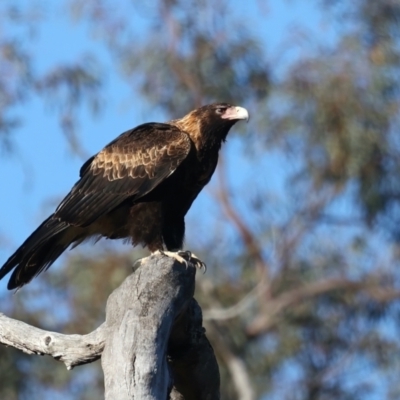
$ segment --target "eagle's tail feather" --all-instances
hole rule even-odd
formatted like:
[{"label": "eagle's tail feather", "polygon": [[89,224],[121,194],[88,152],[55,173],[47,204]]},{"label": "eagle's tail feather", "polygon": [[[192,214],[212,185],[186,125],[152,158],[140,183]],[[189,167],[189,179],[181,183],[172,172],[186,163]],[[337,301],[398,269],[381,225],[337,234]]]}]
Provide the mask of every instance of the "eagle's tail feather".
[{"label": "eagle's tail feather", "polygon": [[8,284],[8,289],[15,289],[21,287],[41,272],[45,270],[67,249],[71,242],[75,240],[74,235],[66,234],[74,228],[64,222],[58,220],[52,215],[41,224],[25,241],[15,252],[0,269],[0,280],[14,269]]}]

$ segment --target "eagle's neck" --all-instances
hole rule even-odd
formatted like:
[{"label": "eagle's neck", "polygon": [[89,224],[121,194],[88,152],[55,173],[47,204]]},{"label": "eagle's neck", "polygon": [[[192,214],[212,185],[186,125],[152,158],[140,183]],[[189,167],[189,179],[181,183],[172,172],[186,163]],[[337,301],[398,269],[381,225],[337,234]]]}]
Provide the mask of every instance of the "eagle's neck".
[{"label": "eagle's neck", "polygon": [[230,127],[209,125],[200,118],[196,118],[193,114],[189,114],[180,119],[171,121],[169,122],[188,134],[196,147],[199,158],[201,158],[207,154],[212,153],[217,153],[221,147],[222,142],[225,141],[227,135]]},{"label": "eagle's neck", "polygon": [[191,113],[182,118],[170,121],[170,124],[175,126],[189,135],[195,145],[196,149],[199,151],[201,149],[203,140],[201,132],[200,120],[197,118],[195,118]]}]

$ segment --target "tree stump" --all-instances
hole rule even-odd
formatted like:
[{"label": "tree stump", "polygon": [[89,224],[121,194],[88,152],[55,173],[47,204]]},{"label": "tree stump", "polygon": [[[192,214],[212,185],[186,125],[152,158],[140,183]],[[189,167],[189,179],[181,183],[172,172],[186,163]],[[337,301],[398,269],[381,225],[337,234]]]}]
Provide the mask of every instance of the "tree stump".
[{"label": "tree stump", "polygon": [[161,254],[156,254],[141,260],[140,265],[109,297],[106,308],[106,321],[94,331],[86,335],[65,335],[58,333],[44,331],[0,314],[0,343],[15,347],[29,354],[49,355],[65,363],[68,369],[94,361],[101,357],[105,386],[105,400],[152,399],[161,399],[210,400],[219,399],[219,371],[213,350],[206,337],[202,322],[201,309],[193,297],[195,286],[196,268],[189,263],[185,265]]}]

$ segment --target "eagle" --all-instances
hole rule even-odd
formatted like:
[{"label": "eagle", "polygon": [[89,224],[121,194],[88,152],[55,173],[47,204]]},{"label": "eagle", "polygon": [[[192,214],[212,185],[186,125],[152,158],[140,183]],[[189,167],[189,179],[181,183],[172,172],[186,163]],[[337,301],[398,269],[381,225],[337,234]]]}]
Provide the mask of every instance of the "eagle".
[{"label": "eagle", "polygon": [[80,178],[56,209],[25,241],[6,262],[0,270],[0,279],[12,271],[7,288],[11,290],[20,288],[42,272],[48,269],[69,246],[73,248],[90,238],[127,239],[135,246],[140,244],[153,252],[159,252],[182,260],[183,246],[185,227],[184,217],[195,199],[211,178],[217,166],[219,151],[231,127],[240,120],[248,120],[249,114],[245,108],[225,103],[205,105],[190,112],[182,118],[163,123],[151,122],[145,123],[123,133],[84,163],[80,170]]}]

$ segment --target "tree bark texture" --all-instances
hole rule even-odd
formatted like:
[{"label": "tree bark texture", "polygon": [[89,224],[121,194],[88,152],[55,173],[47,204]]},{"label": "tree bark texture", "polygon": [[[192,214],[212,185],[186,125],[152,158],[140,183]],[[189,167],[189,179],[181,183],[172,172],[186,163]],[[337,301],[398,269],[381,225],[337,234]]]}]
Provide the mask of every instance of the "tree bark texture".
[{"label": "tree bark texture", "polygon": [[104,375],[106,400],[150,399],[165,400],[163,399],[208,400],[219,399],[219,387],[220,383],[218,367],[212,348],[207,339],[202,324],[202,315],[200,307],[193,298],[196,268],[190,264],[181,263],[161,254],[156,254],[141,260],[140,265],[109,297],[106,308],[106,321],[94,331],[86,335],[67,335],[44,331],[0,314],[0,343],[15,347],[29,354],[46,354],[65,363],[68,369],[94,361],[100,357]]}]

